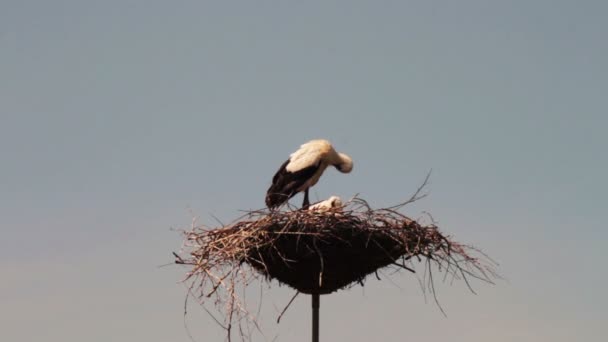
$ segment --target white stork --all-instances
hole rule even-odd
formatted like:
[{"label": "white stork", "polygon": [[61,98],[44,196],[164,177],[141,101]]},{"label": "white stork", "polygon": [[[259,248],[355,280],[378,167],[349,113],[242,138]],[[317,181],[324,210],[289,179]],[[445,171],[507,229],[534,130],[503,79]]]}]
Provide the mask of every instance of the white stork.
[{"label": "white stork", "polygon": [[339,208],[343,205],[341,200],[340,197],[336,196],[332,196],[326,200],[322,201],[319,202],[311,205],[308,210],[313,211],[325,211],[330,210],[335,208]]},{"label": "white stork", "polygon": [[275,208],[281,205],[300,192],[304,191],[304,195],[303,208],[308,208],[309,204],[308,192],[309,188],[315,185],[327,167],[331,165],[343,173],[349,173],[353,167],[353,163],[351,158],[345,154],[336,152],[330,142],[326,140],[319,139],[310,141],[302,145],[298,150],[291,154],[289,159],[283,163],[272,179],[272,184],[267,192],[265,201],[269,208]]}]

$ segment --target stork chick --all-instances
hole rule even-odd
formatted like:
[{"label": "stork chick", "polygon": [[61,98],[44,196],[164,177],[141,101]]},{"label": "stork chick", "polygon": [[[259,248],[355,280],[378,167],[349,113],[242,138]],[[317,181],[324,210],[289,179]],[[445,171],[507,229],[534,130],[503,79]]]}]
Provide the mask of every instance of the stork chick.
[{"label": "stork chick", "polygon": [[336,196],[331,196],[331,197],[327,199],[328,200],[321,201],[310,206],[308,210],[315,211],[325,211],[330,210],[335,208],[339,208],[343,205],[341,200],[340,197]]}]

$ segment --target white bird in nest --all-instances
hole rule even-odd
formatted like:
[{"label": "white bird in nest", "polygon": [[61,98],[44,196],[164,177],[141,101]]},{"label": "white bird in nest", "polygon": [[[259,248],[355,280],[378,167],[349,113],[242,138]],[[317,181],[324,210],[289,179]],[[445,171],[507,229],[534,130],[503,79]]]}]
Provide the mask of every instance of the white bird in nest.
[{"label": "white bird in nest", "polygon": [[289,159],[283,163],[272,179],[272,184],[267,192],[265,202],[270,209],[278,207],[300,192],[304,192],[303,208],[307,210],[309,204],[308,189],[316,184],[325,170],[329,165],[333,166],[339,171],[343,173],[350,173],[353,167],[353,161],[349,156],[343,153],[338,153],[333,147],[329,141],[321,139],[310,141],[302,145],[298,150],[291,154]]},{"label": "white bird in nest", "polygon": [[308,210],[313,211],[327,211],[336,208],[340,208],[344,205],[343,204],[341,200],[340,197],[336,196],[331,196],[331,197],[323,201],[321,201],[310,206]]}]

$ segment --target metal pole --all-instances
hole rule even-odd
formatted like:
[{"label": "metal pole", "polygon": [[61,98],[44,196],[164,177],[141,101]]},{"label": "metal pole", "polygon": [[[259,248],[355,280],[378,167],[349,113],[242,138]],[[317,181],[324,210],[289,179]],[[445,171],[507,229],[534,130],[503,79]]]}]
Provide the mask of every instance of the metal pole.
[{"label": "metal pole", "polygon": [[320,299],[320,295],[318,294],[312,294],[312,342],[319,342],[319,315]]}]

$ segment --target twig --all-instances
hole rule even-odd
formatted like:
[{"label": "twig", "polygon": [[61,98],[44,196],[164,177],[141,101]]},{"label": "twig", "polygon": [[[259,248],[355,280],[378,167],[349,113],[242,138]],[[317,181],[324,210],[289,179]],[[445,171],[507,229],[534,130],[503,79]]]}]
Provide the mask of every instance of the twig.
[{"label": "twig", "polygon": [[277,319],[277,324],[281,322],[280,321],[283,315],[295,299],[298,295],[301,292],[297,291],[296,292],[294,295],[285,307],[281,312]]}]

